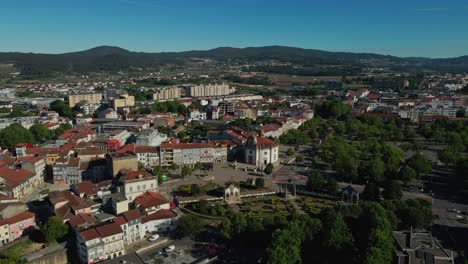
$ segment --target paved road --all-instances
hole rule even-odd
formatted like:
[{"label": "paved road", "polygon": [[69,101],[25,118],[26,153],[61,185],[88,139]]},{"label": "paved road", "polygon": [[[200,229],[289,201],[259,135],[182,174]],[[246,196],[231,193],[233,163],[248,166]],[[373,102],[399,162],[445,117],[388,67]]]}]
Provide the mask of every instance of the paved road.
[{"label": "paved road", "polygon": [[177,252],[181,252],[181,254],[174,253],[170,253],[165,256],[156,257],[162,259],[166,263],[191,263],[196,260],[190,253],[193,244],[192,240],[188,239],[189,238],[185,238],[180,240],[170,240],[162,245],[151,249],[146,251],[140,252],[137,254],[147,263],[154,263],[154,255],[158,252],[163,251],[164,248],[170,245],[174,245]]}]

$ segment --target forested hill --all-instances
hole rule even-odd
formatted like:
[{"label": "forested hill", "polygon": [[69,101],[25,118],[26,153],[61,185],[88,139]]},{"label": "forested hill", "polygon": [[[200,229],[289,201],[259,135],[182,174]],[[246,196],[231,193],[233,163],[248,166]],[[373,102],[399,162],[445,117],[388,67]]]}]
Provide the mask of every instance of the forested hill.
[{"label": "forested hill", "polygon": [[8,52],[0,53],[0,63],[7,63],[14,64],[23,74],[32,75],[40,75],[55,72],[80,72],[113,71],[124,70],[134,67],[152,67],[167,64],[182,64],[193,58],[200,58],[224,61],[244,61],[249,62],[273,60],[292,63],[306,66],[321,65],[338,65],[383,66],[390,66],[396,68],[414,68],[447,71],[468,71],[468,56],[454,58],[440,59],[416,58],[406,58],[368,53],[332,52],[320,50],[278,46],[239,48],[224,47],[203,51],[168,52],[156,53],[134,52],[119,47],[101,46],[83,51],[59,54],[45,54]]}]

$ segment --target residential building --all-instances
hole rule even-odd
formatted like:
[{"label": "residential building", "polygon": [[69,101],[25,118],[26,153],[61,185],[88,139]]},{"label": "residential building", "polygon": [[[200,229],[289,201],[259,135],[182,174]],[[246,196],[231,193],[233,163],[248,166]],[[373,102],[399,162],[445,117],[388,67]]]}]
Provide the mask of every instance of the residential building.
[{"label": "residential building", "polygon": [[102,100],[102,94],[98,93],[84,93],[80,94],[72,94],[68,95],[68,103],[70,107],[74,107],[77,104],[83,101],[85,101],[92,104],[100,104]]},{"label": "residential building", "polygon": [[233,93],[237,90],[233,87],[230,87],[230,86],[223,83],[221,84],[211,84],[205,85],[191,86],[187,86],[186,88],[186,92],[187,96],[194,97],[202,97],[221,96],[228,95]]},{"label": "residential building", "polygon": [[177,222],[177,216],[172,210],[162,209],[150,214],[142,217],[141,222],[143,226],[145,234],[150,234],[156,232],[165,232],[175,230]]},{"label": "residential building", "polygon": [[180,88],[175,86],[173,87],[165,87],[156,89],[156,90],[153,95],[153,100],[158,101],[167,100],[171,100],[180,98],[181,96]]},{"label": "residential building", "polygon": [[61,185],[66,184],[74,184],[78,183],[82,181],[82,177],[80,171],[80,159],[76,157],[70,156],[65,156],[56,160],[55,164],[50,167],[52,167],[53,183]]},{"label": "residential building", "polygon": [[206,112],[202,112],[198,110],[194,109],[190,111],[189,122],[194,121],[200,121],[205,120],[207,119],[207,115]]},{"label": "residential building", "polygon": [[158,130],[154,129],[145,129],[138,133],[137,137],[136,138],[136,145],[157,147],[163,142],[167,141],[168,139],[167,135],[162,133],[159,133]]},{"label": "residential building", "polygon": [[149,215],[154,213],[160,210],[167,210],[171,209],[171,205],[169,200],[164,196],[161,193],[149,191],[143,193],[137,197],[135,199],[134,203],[136,208],[139,209],[142,214]]},{"label": "residential building", "polygon": [[4,231],[6,230],[5,225],[9,226],[8,227],[8,241],[4,240],[7,237],[3,233],[2,239],[6,242],[11,242],[17,239],[31,231],[35,228],[35,214],[29,211],[24,211],[12,217],[0,220],[0,225]]},{"label": "residential building", "polygon": [[223,153],[227,156],[227,146],[217,146],[213,144],[205,143],[180,143],[172,141],[162,143],[160,147],[160,157],[162,166],[169,166],[173,163],[180,165],[194,165],[199,162],[202,163],[212,163],[216,162],[214,152],[214,148],[219,147],[224,148],[224,150],[216,150]]},{"label": "residential building", "polygon": [[18,199],[28,195],[33,192],[35,188],[39,186],[44,180],[42,175],[37,175],[33,172],[22,168],[9,168],[8,166],[0,167],[0,189],[4,189],[2,191],[13,197]]},{"label": "residential building", "polygon": [[152,168],[155,166],[160,165],[160,157],[159,148],[150,146],[143,146],[131,144],[127,144],[118,151],[120,152],[131,151],[137,155],[138,161],[139,162],[146,168]]},{"label": "residential building", "polygon": [[138,169],[138,160],[137,156],[134,152],[128,151],[124,152],[120,152],[112,154],[107,154],[108,165],[110,168],[114,177],[118,175],[118,174],[122,169],[126,169],[132,171],[137,171]]},{"label": "residential building", "polygon": [[121,180],[123,184],[123,189],[125,197],[131,202],[137,197],[141,195],[146,192],[154,192],[158,190],[158,181],[157,177],[151,174],[146,171],[128,171],[122,176]]},{"label": "residential building", "polygon": [[124,233],[120,225],[112,222],[113,223],[108,223],[95,227],[79,231],[77,234],[77,246],[78,256],[81,263],[96,263],[108,259],[112,259],[125,254]]},{"label": "residential building", "polygon": [[135,106],[135,100],[134,96],[128,95],[129,94],[124,94],[118,97],[114,97],[113,99],[110,99],[110,104],[112,108],[116,111],[120,108],[125,107],[131,107]]}]

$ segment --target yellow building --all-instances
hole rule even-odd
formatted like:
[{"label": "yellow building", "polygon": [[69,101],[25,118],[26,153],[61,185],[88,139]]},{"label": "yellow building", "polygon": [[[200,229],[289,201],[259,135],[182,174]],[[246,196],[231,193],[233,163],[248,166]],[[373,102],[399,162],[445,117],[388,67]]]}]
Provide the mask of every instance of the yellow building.
[{"label": "yellow building", "polygon": [[112,171],[114,178],[121,171],[119,170],[125,169],[133,171],[137,171],[138,169],[138,159],[136,154],[132,152],[128,151],[129,152],[120,153],[116,153],[112,155],[108,155],[108,157],[107,158]]},{"label": "yellow building", "polygon": [[9,243],[9,224],[4,220],[0,220],[0,246],[4,245],[8,243]]},{"label": "yellow building", "polygon": [[114,110],[116,110],[116,112],[119,107],[133,107],[135,104],[135,100],[134,96],[133,96],[127,94],[123,95],[119,98],[111,99],[111,104]]},{"label": "yellow building", "polygon": [[68,102],[70,107],[74,107],[77,104],[82,101],[86,101],[92,104],[100,104],[102,100],[102,94],[98,93],[88,93],[84,94],[73,94],[68,96]]},{"label": "yellow building", "polygon": [[153,95],[153,100],[157,101],[160,100],[166,100],[177,99],[181,97],[180,87],[165,87],[157,90]]}]

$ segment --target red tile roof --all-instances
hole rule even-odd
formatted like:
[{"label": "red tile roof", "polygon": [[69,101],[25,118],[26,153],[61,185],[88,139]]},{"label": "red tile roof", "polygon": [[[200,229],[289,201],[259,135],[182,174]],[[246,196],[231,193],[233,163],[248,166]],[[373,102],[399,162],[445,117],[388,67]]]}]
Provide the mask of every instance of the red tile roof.
[{"label": "red tile roof", "polygon": [[99,235],[104,238],[105,237],[106,237],[118,234],[123,232],[123,231],[120,225],[116,223],[112,223],[100,226],[99,226],[95,228]]},{"label": "red tile roof", "polygon": [[142,217],[142,223],[146,223],[150,221],[166,219],[174,218],[178,216],[171,210],[167,209],[161,209],[152,214]]},{"label": "red tile roof", "polygon": [[122,213],[122,215],[128,223],[129,222],[133,220],[141,218],[140,217],[139,211],[137,209],[133,209]]},{"label": "red tile roof", "polygon": [[139,170],[141,171],[127,171],[125,175],[125,180],[134,180],[139,179],[155,177],[156,176],[154,176],[148,172],[143,170]]},{"label": "red tile roof", "polygon": [[86,241],[88,241],[99,238],[100,236],[98,232],[97,232],[95,228],[91,228],[91,229],[81,231],[80,234],[84,239]]},{"label": "red tile roof", "polygon": [[150,208],[155,206],[159,206],[170,203],[170,201],[165,197],[161,194],[156,192],[145,192],[145,193],[135,198],[135,203],[136,207]]},{"label": "red tile roof", "polygon": [[264,146],[278,145],[277,144],[277,143],[270,139],[266,137],[258,137],[257,140],[257,145]]},{"label": "red tile roof", "polygon": [[127,223],[127,222],[124,216],[119,216],[112,219],[113,222],[118,224],[122,226],[123,225]]},{"label": "red tile roof", "polygon": [[6,181],[6,185],[11,188],[14,188],[18,186],[26,181],[31,177],[35,174],[34,173],[24,169],[17,169],[17,170],[9,168],[5,166],[0,168],[0,177],[4,178]]},{"label": "red tile roof", "polygon": [[68,223],[74,228],[75,228],[84,224],[91,224],[96,222],[98,220],[91,214],[81,213],[79,214],[74,216],[69,219]]},{"label": "red tile roof", "polygon": [[27,219],[35,218],[35,214],[29,211],[25,211],[23,212],[18,214],[12,217],[5,219],[6,222],[11,225],[22,221],[29,220]]}]

